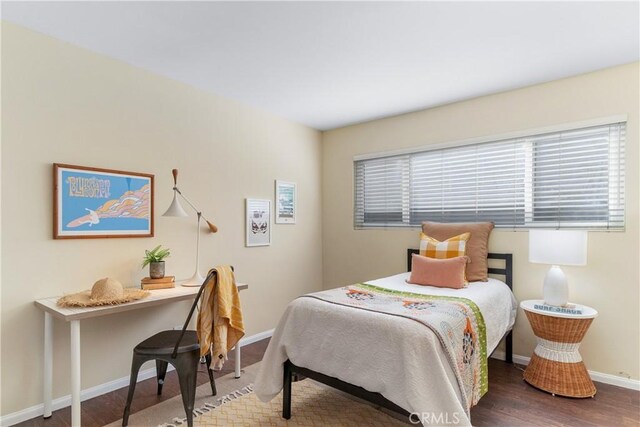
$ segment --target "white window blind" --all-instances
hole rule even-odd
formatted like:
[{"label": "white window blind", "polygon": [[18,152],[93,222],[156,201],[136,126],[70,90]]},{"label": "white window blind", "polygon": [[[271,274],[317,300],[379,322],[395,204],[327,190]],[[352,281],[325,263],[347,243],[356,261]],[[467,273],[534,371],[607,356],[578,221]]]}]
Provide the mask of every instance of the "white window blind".
[{"label": "white window blind", "polygon": [[608,124],[482,143],[415,152],[407,154],[383,156],[355,161],[355,199],[354,216],[356,228],[369,227],[417,226],[423,221],[456,222],[494,221],[497,227],[528,228],[540,227],[571,228],[624,229],[624,162],[625,122]]}]

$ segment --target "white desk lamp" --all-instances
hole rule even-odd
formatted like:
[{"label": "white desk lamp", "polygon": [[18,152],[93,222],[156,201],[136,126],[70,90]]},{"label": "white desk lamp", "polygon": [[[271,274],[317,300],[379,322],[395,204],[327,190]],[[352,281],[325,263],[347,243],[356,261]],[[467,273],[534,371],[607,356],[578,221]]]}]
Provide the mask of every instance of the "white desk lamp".
[{"label": "white desk lamp", "polygon": [[204,219],[208,226],[209,231],[212,233],[216,233],[218,229],[215,225],[208,221],[202,214],[182,193],[177,186],[177,182],[178,170],[173,168],[172,172],[174,180],[174,185],[173,189],[174,193],[173,200],[171,204],[163,216],[170,217],[186,217],[188,216],[181,204],[179,200],[178,195],[187,202],[190,207],[197,213],[197,231],[196,254],[196,263],[195,272],[191,278],[182,283],[183,286],[201,286],[205,278],[199,273],[199,252],[200,230],[200,220]]},{"label": "white desk lamp", "polygon": [[587,232],[576,230],[543,230],[531,229],[529,233],[529,262],[534,263],[548,264],[552,265],[545,277],[543,291],[545,303],[554,306],[565,306],[568,301],[568,285],[566,277],[559,265],[585,266],[587,259]]}]

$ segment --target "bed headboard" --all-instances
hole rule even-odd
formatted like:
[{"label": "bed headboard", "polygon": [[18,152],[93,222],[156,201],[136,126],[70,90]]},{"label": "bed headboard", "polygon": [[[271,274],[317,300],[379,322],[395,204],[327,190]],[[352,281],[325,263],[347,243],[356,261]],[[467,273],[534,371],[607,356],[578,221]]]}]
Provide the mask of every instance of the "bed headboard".
[{"label": "bed headboard", "polygon": [[[513,292],[512,275],[512,254],[488,253],[488,259],[495,259],[504,260],[505,264],[504,268],[500,268],[488,267],[488,273],[490,274],[501,275],[505,277],[505,282]],[[416,249],[407,249],[407,271],[411,271],[411,260],[412,254],[418,254],[420,250]]]}]

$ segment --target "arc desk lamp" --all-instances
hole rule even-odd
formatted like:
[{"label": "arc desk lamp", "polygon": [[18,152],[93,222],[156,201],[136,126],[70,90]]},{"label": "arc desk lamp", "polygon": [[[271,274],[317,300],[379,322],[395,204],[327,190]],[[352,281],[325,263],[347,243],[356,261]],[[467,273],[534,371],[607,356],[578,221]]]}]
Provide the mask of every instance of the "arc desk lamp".
[{"label": "arc desk lamp", "polygon": [[199,256],[200,234],[200,224],[202,219],[207,223],[208,229],[211,233],[215,233],[219,230],[213,223],[209,221],[203,216],[201,211],[196,208],[193,204],[181,191],[177,186],[178,170],[174,168],[172,171],[174,183],[173,192],[174,190],[173,201],[169,207],[163,215],[166,217],[187,217],[188,215],[184,209],[180,201],[180,198],[184,200],[195,212],[197,215],[197,226],[196,249],[196,258],[195,271],[192,277],[183,282],[181,286],[200,286],[204,282],[204,278],[199,271]]}]

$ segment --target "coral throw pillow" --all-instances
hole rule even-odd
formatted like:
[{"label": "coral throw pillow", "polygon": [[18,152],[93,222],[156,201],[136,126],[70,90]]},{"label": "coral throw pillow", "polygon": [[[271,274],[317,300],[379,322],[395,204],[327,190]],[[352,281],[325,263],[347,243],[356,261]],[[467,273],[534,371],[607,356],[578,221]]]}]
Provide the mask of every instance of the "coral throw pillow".
[{"label": "coral throw pillow", "polygon": [[466,245],[471,236],[472,235],[468,232],[452,237],[451,237],[444,241],[440,241],[423,233],[420,234],[420,238],[419,255],[430,258],[443,259],[458,257],[466,255]]},{"label": "coral throw pillow", "polygon": [[465,271],[468,260],[466,256],[457,257],[445,259],[435,259],[413,254],[412,257],[412,267],[410,277],[406,282],[412,284],[451,288],[456,289],[464,288],[466,286]]}]

